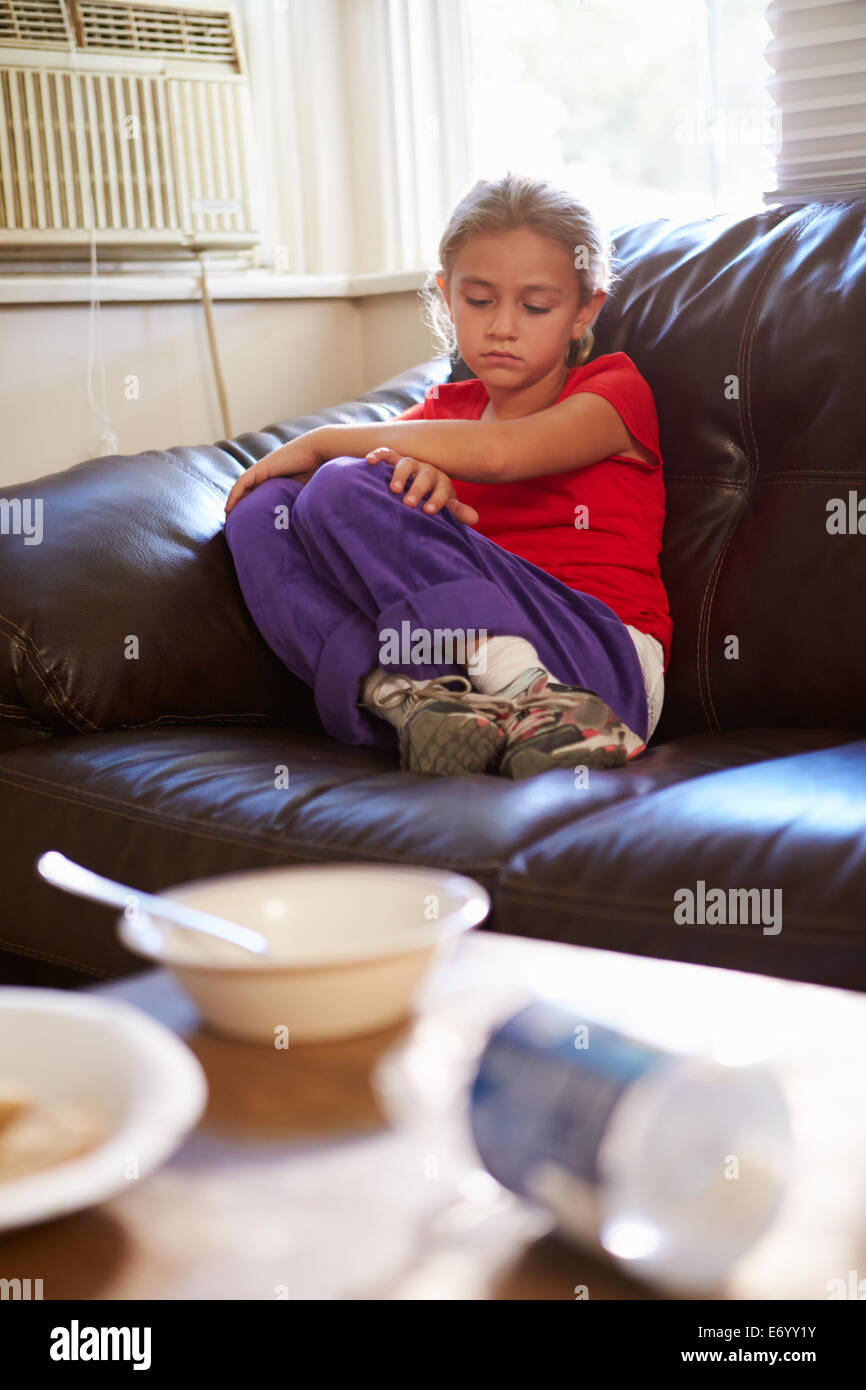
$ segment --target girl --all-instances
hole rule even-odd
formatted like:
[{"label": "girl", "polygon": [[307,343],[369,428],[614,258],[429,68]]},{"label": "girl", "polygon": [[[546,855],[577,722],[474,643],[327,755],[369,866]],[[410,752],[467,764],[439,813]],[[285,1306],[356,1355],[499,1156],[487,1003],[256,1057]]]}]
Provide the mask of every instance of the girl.
[{"label": "girl", "polygon": [[[289,669],[312,686],[323,726],[341,742],[399,749],[403,769],[442,775],[494,771],[516,779],[552,768],[615,767],[642,753],[659,720],[673,628],[658,565],[665,503],[656,414],[650,387],[622,351],[590,360],[593,326],[611,280],[609,243],[584,205],[547,183],[509,173],[496,182],[478,181],[456,207],[439,245],[440,267],[421,292],[445,352],[457,349],[476,378],[431,387],[424,401],[387,423],[330,425],[311,430],[262,458],[239,478],[227,499],[225,532],[247,607],[265,639]],[[464,638],[463,650],[442,649],[442,634]],[[394,652],[393,634],[411,637],[412,650]]]}]

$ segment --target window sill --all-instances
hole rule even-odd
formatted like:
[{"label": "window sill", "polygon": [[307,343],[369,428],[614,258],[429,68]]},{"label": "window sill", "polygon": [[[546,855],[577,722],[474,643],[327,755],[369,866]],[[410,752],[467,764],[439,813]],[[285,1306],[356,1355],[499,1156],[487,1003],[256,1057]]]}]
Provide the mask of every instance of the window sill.
[{"label": "window sill", "polygon": [[[425,271],[380,272],[354,275],[289,275],[262,269],[225,271],[206,265],[208,291],[212,300],[352,298],[417,291],[424,282]],[[108,269],[103,263],[98,278],[99,303],[150,301],[197,301],[201,298],[200,276],[197,268],[138,272]],[[89,303],[92,295],[92,279],[88,272],[65,270],[61,272],[9,270],[0,269],[0,303],[14,304]]]}]

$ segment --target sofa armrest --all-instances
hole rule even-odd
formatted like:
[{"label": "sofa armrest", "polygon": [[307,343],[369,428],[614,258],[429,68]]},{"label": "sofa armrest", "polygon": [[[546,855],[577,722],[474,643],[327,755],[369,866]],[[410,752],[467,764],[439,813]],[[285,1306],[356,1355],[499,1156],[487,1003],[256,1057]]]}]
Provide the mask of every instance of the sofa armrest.
[{"label": "sofa armrest", "polygon": [[39,527],[15,534],[14,524],[0,538],[0,714],[31,736],[204,720],[291,725],[298,730],[320,728],[309,687],[291,674],[263,641],[245,607],[223,532],[225,500],[241,469],[286,440],[327,421],[387,419],[421,398],[432,381],[447,379],[451,363],[445,358],[414,368],[355,401],[213,446],[184,447],[86,461],[65,471],[9,488],[5,496],[7,516],[39,516]]}]

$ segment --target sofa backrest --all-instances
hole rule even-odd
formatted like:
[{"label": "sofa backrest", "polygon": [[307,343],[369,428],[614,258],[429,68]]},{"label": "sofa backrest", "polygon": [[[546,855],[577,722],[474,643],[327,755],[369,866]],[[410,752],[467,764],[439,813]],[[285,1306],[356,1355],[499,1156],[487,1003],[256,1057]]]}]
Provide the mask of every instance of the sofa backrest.
[{"label": "sofa backrest", "polygon": [[761,727],[826,727],[857,731],[866,729],[866,262],[866,198],[838,203],[778,208],[741,219],[719,217],[682,223],[663,221],[616,230],[617,272],[622,276],[597,320],[597,353],[623,351],[631,356],[653,390],[659,415],[667,507],[661,567],[675,625],[658,740],[698,730]]}]

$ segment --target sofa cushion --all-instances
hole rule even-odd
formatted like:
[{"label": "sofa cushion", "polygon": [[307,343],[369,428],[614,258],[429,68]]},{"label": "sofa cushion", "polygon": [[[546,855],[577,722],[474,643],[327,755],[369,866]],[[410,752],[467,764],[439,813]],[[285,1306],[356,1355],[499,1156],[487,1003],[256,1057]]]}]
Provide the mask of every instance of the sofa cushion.
[{"label": "sofa cushion", "polygon": [[[192,878],[277,864],[349,861],[431,864],[466,872],[482,881],[494,897],[493,927],[500,926],[498,903],[501,870],[550,843],[583,843],[598,822],[602,845],[612,822],[656,825],[665,787],[680,795],[722,768],[786,757],[799,748],[829,748],[847,737],[834,732],[770,731],[695,736],[654,748],[622,769],[592,773],[586,787],[563,771],[523,782],[481,776],[462,779],[457,797],[454,780],[401,773],[390,754],[343,746],[328,738],[270,729],[211,729],[200,726],[60,737],[0,755],[0,823],[15,842],[0,901],[0,950],[18,951],[78,970],[111,977],[142,967],[114,938],[114,913],[50,888],[33,870],[39,854],[54,848],[100,872],[150,892]],[[508,930],[520,934],[548,935],[547,916],[532,909],[525,918],[509,910]],[[591,846],[584,872],[605,872]],[[562,931],[562,902],[551,916],[550,933]],[[581,923],[568,921],[567,932],[580,939]],[[554,865],[550,883],[560,883]]]},{"label": "sofa cushion", "polygon": [[260,636],[246,610],[223,533],[225,499],[242,468],[304,430],[329,421],[385,419],[423,397],[429,383],[446,378],[451,362],[443,357],[416,368],[357,401],[217,447],[188,447],[87,461],[61,473],[6,489],[7,507],[30,506],[29,517],[41,516],[41,531],[4,534],[0,548],[0,712],[14,728],[15,738],[0,739],[0,747],[46,730],[81,733],[201,720],[321,729],[309,687],[289,673]]},{"label": "sofa cushion", "polygon": [[[624,800],[554,832],[517,853],[505,869],[499,885],[497,924],[501,930],[639,954],[700,963],[861,990],[866,986],[866,739],[729,769],[659,789],[650,799]],[[755,889],[766,891],[762,899],[735,896]]]}]

